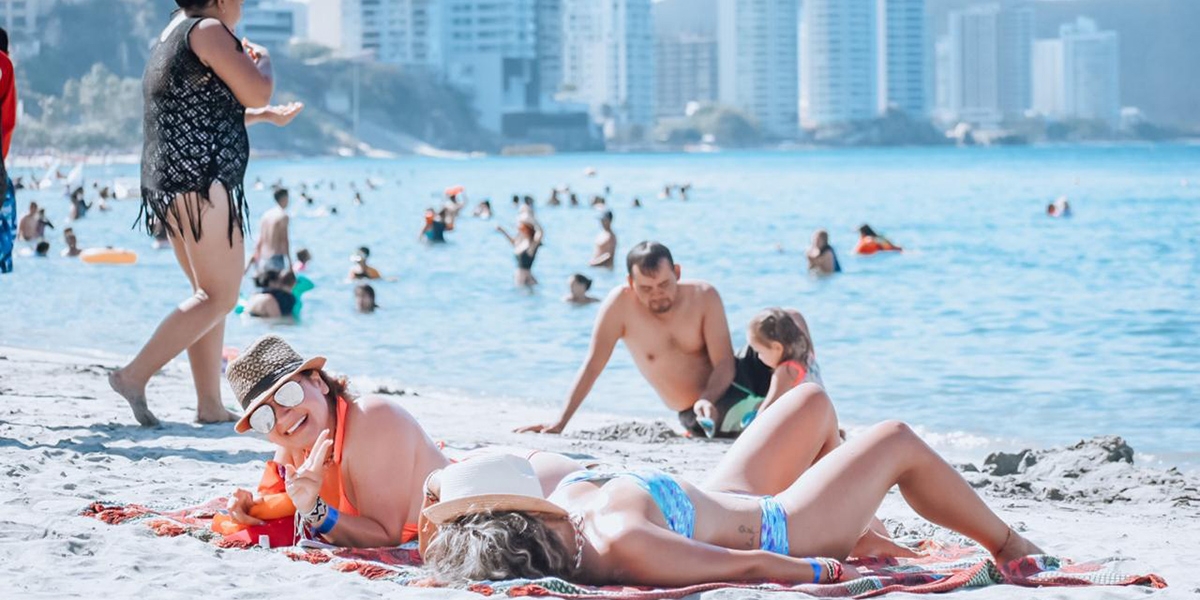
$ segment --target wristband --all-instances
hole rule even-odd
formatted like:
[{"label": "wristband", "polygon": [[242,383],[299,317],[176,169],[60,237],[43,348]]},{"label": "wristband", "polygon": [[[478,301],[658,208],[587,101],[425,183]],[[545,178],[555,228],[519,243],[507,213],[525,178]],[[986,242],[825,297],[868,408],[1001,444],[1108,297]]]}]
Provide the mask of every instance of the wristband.
[{"label": "wristband", "polygon": [[328,512],[324,520],[316,530],[317,535],[325,535],[331,532],[339,518],[340,512],[335,508],[329,506]]},{"label": "wristband", "polygon": [[813,584],[819,584],[821,576],[822,571],[820,562],[816,559],[807,559],[814,572]]},{"label": "wristband", "polygon": [[314,526],[324,520],[330,508],[324,501],[319,496],[313,508],[303,518],[304,522],[310,526]]}]

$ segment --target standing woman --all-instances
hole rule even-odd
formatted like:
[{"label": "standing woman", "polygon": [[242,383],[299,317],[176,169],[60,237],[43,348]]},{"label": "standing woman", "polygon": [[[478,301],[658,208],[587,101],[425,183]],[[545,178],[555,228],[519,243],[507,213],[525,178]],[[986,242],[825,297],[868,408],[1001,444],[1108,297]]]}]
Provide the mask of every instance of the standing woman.
[{"label": "standing woman", "polygon": [[512,245],[517,265],[515,280],[516,285],[531,288],[538,283],[531,270],[543,237],[543,232],[539,224],[533,219],[528,218],[520,220],[518,224],[518,233],[516,237],[512,236],[501,226],[497,226],[496,230],[503,234]]},{"label": "standing woman", "polygon": [[273,88],[271,60],[266,48],[238,40],[232,32],[242,15],[242,0],[175,0],[181,11],[156,40],[144,76],[145,115],[142,166],[142,218],[148,230],[157,222],[165,228],[179,263],[194,291],[164,319],[132,362],[109,375],[110,386],[128,401],[139,423],[149,427],[159,423],[146,404],[145,389],[150,377],[186,348],[197,393],[197,422],[208,423],[235,421],[238,417],[222,406],[220,385],[224,319],[236,304],[244,261],[244,240],[248,207],[242,186],[249,150],[246,125],[264,121],[283,127],[295,117],[303,105],[268,106]]}]

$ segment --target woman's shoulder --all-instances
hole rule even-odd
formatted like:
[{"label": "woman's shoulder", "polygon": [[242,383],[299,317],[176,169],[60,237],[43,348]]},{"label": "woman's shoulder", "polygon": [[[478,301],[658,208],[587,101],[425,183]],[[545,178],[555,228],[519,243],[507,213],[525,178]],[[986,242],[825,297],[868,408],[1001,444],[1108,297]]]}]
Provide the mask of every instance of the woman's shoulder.
[{"label": "woman's shoulder", "polygon": [[360,425],[367,429],[387,429],[419,427],[414,417],[400,405],[383,396],[377,395],[368,395],[357,398],[350,403],[350,412],[356,416],[366,417],[363,419],[356,419],[356,425]]}]

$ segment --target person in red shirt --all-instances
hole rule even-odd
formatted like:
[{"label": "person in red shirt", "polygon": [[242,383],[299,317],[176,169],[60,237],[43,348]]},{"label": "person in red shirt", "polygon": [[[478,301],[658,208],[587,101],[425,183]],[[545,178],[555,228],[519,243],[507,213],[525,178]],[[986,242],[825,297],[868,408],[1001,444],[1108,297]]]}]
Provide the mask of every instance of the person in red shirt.
[{"label": "person in red shirt", "polygon": [[7,174],[5,163],[8,154],[12,135],[16,125],[17,107],[17,97],[14,66],[8,55],[8,36],[6,30],[0,27],[0,150],[2,154],[0,158],[0,274],[12,271],[12,258],[13,242],[16,231],[16,203],[13,185]]}]

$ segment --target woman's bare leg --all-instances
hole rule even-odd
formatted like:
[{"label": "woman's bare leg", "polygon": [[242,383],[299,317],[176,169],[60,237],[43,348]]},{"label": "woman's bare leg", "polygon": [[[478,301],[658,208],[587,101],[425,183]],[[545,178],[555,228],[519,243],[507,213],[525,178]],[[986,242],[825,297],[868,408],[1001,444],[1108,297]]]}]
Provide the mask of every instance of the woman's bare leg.
[{"label": "woman's bare leg", "polygon": [[812,465],[840,444],[837,416],[830,398],[819,385],[808,383],[792,389],[779,398],[771,407],[756,418],[745,432],[741,434],[718,464],[704,485],[704,489],[763,495],[779,494],[793,483]]},{"label": "woman's bare leg", "polygon": [[[781,396],[768,411],[763,412],[737,440],[704,484],[705,489],[761,495],[777,495],[791,485],[815,463],[842,443],[836,412],[828,395],[820,385],[808,383],[796,387]],[[851,554],[855,556],[917,556],[911,550],[892,541],[881,521],[873,518],[868,528]]]},{"label": "woman's bare leg", "polygon": [[819,555],[843,558],[849,554],[891,487],[897,484],[909,505],[925,519],[974,539],[995,556],[1001,565],[1015,558],[1042,551],[1009,528],[981,499],[955,469],[928,446],[905,424],[893,421],[880,424],[836,449],[806,472],[796,483],[778,496],[788,515],[789,541],[794,555]]},{"label": "woman's bare leg", "polygon": [[145,387],[150,377],[186,348],[197,342],[217,324],[223,322],[236,303],[241,276],[244,245],[240,232],[235,232],[232,247],[226,235],[229,216],[229,201],[225,188],[215,182],[210,190],[211,206],[206,206],[199,216],[205,233],[199,241],[186,235],[190,228],[187,223],[177,224],[184,250],[191,265],[195,292],[165,318],[135,358],[127,365],[109,375],[110,386],[128,401],[137,420],[144,426],[154,426],[159,422],[148,408],[145,397]]},{"label": "woman's bare leg", "polygon": [[[224,334],[224,318],[216,323],[198,341],[187,348],[188,357],[197,394],[197,423],[217,423],[234,421],[239,417],[225,408],[221,400],[220,376]],[[193,293],[201,288],[196,284],[196,277],[182,237],[172,236],[170,241],[179,265],[193,287]]]},{"label": "woman's bare leg", "polygon": [[197,409],[196,421],[200,423],[221,423],[235,421],[240,417],[223,406],[221,392],[221,382],[222,352],[224,345],[224,333],[225,319],[222,318],[205,334],[187,349],[189,360],[197,395]]}]

